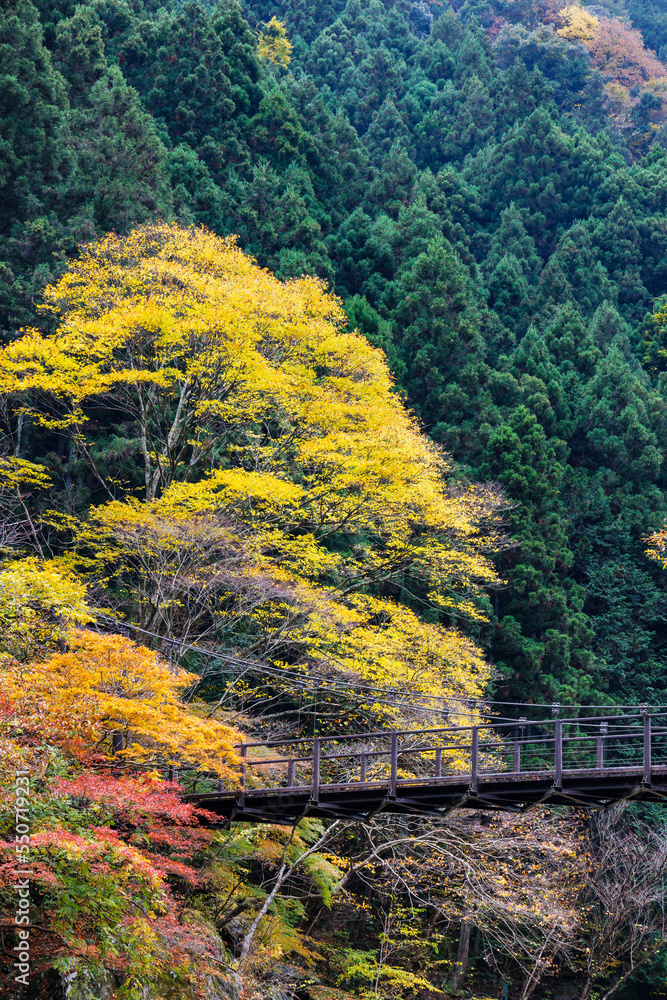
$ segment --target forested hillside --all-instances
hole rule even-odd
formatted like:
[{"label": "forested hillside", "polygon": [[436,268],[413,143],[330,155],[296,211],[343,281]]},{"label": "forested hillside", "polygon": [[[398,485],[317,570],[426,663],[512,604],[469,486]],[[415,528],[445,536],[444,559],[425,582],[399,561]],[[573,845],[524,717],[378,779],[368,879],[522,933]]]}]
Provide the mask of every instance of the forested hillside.
[{"label": "forested hillside", "polygon": [[[562,6],[561,0],[253,0],[192,3],[175,0],[7,0],[0,11],[0,672],[0,747],[10,766],[3,805],[13,802],[15,769],[34,775],[34,976],[20,997],[209,998],[231,995],[244,975],[246,996],[327,1000],[452,996],[575,997],[658,998],[667,991],[664,872],[667,850],[660,810],[590,816],[541,812],[522,817],[332,825],[309,819],[291,833],[277,826],[208,831],[208,816],[181,802],[178,789],[238,782],[237,740],[479,721],[490,711],[514,720],[551,706],[667,704],[667,577],[663,528],[667,518],[667,13],[663,0],[617,0]],[[11,806],[0,885],[3,913],[17,877]],[[5,958],[14,946],[12,920],[3,918]]]}]

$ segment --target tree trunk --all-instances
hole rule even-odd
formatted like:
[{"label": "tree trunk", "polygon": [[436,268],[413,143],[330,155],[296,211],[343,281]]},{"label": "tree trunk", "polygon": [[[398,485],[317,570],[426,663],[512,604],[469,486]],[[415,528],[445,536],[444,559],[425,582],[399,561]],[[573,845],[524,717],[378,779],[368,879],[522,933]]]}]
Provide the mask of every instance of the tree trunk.
[{"label": "tree trunk", "polygon": [[593,984],[593,977],[589,974],[587,977],[582,990],[579,997],[579,1000],[589,1000],[590,995]]},{"label": "tree trunk", "polygon": [[463,988],[467,969],[470,939],[472,925],[463,919],[460,926],[460,930],[457,954],[452,981],[452,988],[458,990]]}]

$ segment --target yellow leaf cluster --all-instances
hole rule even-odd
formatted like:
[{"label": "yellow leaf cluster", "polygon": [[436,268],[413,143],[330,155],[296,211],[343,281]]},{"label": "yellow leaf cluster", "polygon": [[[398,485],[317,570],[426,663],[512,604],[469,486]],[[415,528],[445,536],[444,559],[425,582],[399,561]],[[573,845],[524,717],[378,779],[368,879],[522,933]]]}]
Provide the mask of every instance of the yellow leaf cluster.
[{"label": "yellow leaf cluster", "polygon": [[[475,644],[458,630],[424,622],[409,608],[396,602],[363,594],[350,595],[344,603],[322,595],[318,603],[312,593],[309,617],[293,626],[293,639],[302,642],[307,657],[326,664],[350,679],[355,678],[371,689],[366,699],[369,708],[382,699],[381,688],[398,686],[416,695],[435,695],[446,699],[481,698],[490,675],[488,667]],[[385,707],[383,714],[398,721],[402,709]]]},{"label": "yellow leaf cluster", "polygon": [[57,559],[41,561],[33,557],[8,561],[0,569],[0,651],[21,659],[38,656],[51,650],[66,637],[72,626],[84,624],[93,620],[94,614],[88,603],[85,586],[68,568],[63,561]]},{"label": "yellow leaf cluster", "polygon": [[667,569],[667,526],[666,526],[644,540],[648,543],[645,553],[649,558],[658,562],[663,569]]},{"label": "yellow leaf cluster", "polygon": [[599,18],[589,12],[579,4],[573,4],[560,10],[560,17],[565,23],[558,31],[559,35],[570,40],[583,42],[592,40],[595,36],[599,23]]},{"label": "yellow leaf cluster", "polygon": [[287,37],[285,25],[274,16],[268,23],[261,25],[258,35],[258,56],[261,61],[274,63],[278,65],[287,66],[291,60],[292,44]]},{"label": "yellow leaf cluster", "polygon": [[32,489],[47,488],[51,482],[50,476],[42,467],[32,462],[11,456],[0,458],[0,491],[22,492],[23,488]]}]

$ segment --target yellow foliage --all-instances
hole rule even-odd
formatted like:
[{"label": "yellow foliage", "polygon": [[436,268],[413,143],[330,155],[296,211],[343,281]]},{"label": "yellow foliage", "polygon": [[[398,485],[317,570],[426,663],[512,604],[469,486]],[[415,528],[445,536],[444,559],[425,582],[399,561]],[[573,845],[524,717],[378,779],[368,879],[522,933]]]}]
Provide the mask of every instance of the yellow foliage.
[{"label": "yellow foliage", "polygon": [[[339,302],[325,293],[318,279],[306,278],[282,284],[238,249],[233,239],[222,240],[207,232],[160,225],[137,230],[124,240],[114,235],[90,246],[57,285],[46,290],[49,308],[63,317],[57,336],[46,338],[33,330],[0,352],[0,391],[13,401],[15,414],[28,414],[45,427],[71,427],[81,443],[87,419],[85,405],[103,399],[113,400],[137,424],[144,463],[147,499],[157,495],[174,480],[198,478],[207,456],[245,428],[247,437],[240,456],[267,466],[281,453],[289,436],[304,447],[313,423],[321,434],[351,433],[364,408],[390,398],[391,381],[382,357],[358,335],[339,333],[346,320]],[[262,423],[275,421],[276,439],[262,432]]]},{"label": "yellow foliage", "polygon": [[[348,677],[354,678],[371,688],[393,687],[397,684],[415,695],[432,695],[451,699],[471,697],[481,698],[490,677],[490,671],[478,648],[458,630],[424,622],[409,608],[396,602],[363,594],[351,595],[344,601],[335,602],[322,593],[319,602],[313,591],[310,604],[311,612],[302,624],[297,622],[293,628],[293,641],[301,640],[306,654]],[[367,696],[367,706],[376,708],[383,714],[398,721],[404,708],[382,705],[382,694],[372,690]],[[308,597],[303,594],[304,605]]]},{"label": "yellow foliage", "polygon": [[[491,672],[474,643],[456,629],[422,621],[414,610],[393,600],[351,592],[341,594],[324,584],[327,579],[355,577],[363,581],[391,577],[394,570],[420,576],[432,606],[480,618],[478,607],[456,595],[455,583],[471,588],[480,579],[494,579],[490,565],[478,554],[453,545],[458,517],[464,539],[474,530],[460,502],[442,498],[441,533],[418,534],[407,516],[401,519],[397,505],[382,506],[377,498],[369,497],[367,506],[348,508],[344,489],[332,507],[334,527],[344,511],[346,528],[376,532],[376,544],[356,549],[349,557],[327,551],[325,535],[292,533],[301,524],[312,526],[312,510],[306,490],[268,477],[226,470],[197,484],[176,484],[159,499],[145,504],[115,501],[94,512],[95,526],[87,537],[117,569],[124,563],[137,566],[135,590],[142,607],[168,615],[170,604],[176,617],[197,586],[207,593],[206,614],[216,620],[221,631],[238,628],[246,606],[247,629],[264,635],[265,648],[291,649],[291,662],[321,663],[334,672],[372,686],[400,686],[415,694],[453,698],[482,697]],[[188,595],[166,594],[163,581],[181,571],[188,580]],[[401,710],[384,706],[380,713],[398,720]],[[245,475],[248,481],[245,494],[239,489]],[[376,696],[369,694],[367,705],[375,706]],[[322,482],[320,501],[326,496]]]},{"label": "yellow foliage", "polygon": [[96,743],[110,753],[113,732],[123,734],[125,746],[115,758],[141,767],[188,766],[233,778],[236,759],[234,747],[239,735],[228,726],[189,714],[177,694],[195,679],[194,675],[172,666],[146,647],[139,647],[124,637],[78,630],[69,635],[69,652],[55,654],[43,661],[23,665],[8,657],[0,661],[2,687],[22,733],[33,731],[47,741],[51,739],[70,747],[74,744],[90,747]]},{"label": "yellow foliage", "polygon": [[291,59],[292,45],[287,37],[285,25],[274,16],[268,23],[261,25],[258,35],[258,56],[261,61],[287,66]]},{"label": "yellow foliage", "polygon": [[33,557],[6,562],[0,569],[0,651],[21,659],[37,656],[51,650],[66,637],[73,626],[93,621],[93,612],[86,599],[86,588],[61,560],[40,561]]},{"label": "yellow foliage", "polygon": [[[348,332],[341,304],[313,277],[281,283],[239,250],[233,239],[221,239],[206,231],[153,224],[122,238],[112,235],[88,247],[57,285],[47,289],[48,308],[60,316],[60,327],[53,338],[31,331],[0,352],[0,389],[18,414],[30,413],[36,424],[69,428],[84,457],[91,458],[84,434],[91,405],[110,405],[128,415],[128,436],[140,441],[145,475],[145,500],[117,500],[92,512],[92,527],[81,532],[81,540],[133,595],[132,613],[167,635],[184,635],[182,621],[209,622],[242,649],[251,635],[256,654],[309,667],[318,661],[346,677],[438,695],[481,695],[488,673],[477,648],[458,631],[438,623],[484,619],[481,587],[496,580],[486,552],[493,546],[498,498],[490,489],[449,490],[446,480],[451,468],[446,456],[425,438],[395,392],[385,357],[356,332]],[[413,609],[388,596],[405,590]],[[420,620],[420,607],[428,611],[432,625]]]},{"label": "yellow foliage", "polygon": [[15,457],[0,458],[0,492],[8,490],[21,492],[23,487],[32,488],[45,488],[51,484],[50,475],[40,466],[26,460]]},{"label": "yellow foliage", "polygon": [[558,34],[570,40],[585,42],[593,39],[595,35],[600,22],[598,17],[590,13],[578,4],[573,4],[560,11],[560,18],[565,22],[564,26],[558,29]]},{"label": "yellow foliage", "polygon": [[651,559],[659,563],[663,569],[667,569],[667,526],[661,529],[644,540],[649,544],[644,553]]}]

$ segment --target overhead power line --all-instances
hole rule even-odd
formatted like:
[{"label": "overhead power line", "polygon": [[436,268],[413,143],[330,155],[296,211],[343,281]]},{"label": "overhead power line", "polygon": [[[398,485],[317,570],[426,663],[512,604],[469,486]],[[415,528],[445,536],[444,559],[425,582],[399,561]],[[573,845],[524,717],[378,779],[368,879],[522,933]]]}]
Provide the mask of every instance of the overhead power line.
[{"label": "overhead power line", "polygon": [[[183,650],[198,652],[206,657],[242,667],[238,675],[228,686],[228,690],[247,673],[253,670],[279,681],[291,681],[299,688],[311,687],[316,691],[342,696],[394,708],[398,705],[431,713],[447,715],[452,714],[452,708],[435,707],[430,704],[418,704],[425,701],[445,703],[452,702],[463,707],[455,711],[481,709],[487,704],[480,699],[437,696],[402,690],[352,684],[315,674],[297,671],[292,668],[280,668],[256,661],[215,652],[193,644],[165,638],[150,630],[98,613],[98,618],[124,629],[131,629]],[[397,699],[410,699],[409,703],[397,701]],[[392,695],[392,701],[385,700]]]},{"label": "overhead power line", "polygon": [[[483,710],[487,705],[502,708],[548,709],[553,711],[555,707],[561,708],[565,711],[577,709],[596,710],[606,709],[619,710],[639,707],[629,704],[590,705],[504,701],[468,696],[456,696],[434,695],[397,688],[389,688],[331,678],[317,672],[301,670],[291,667],[282,668],[233,654],[225,654],[176,639],[169,638],[131,622],[124,621],[97,611],[97,620],[124,630],[131,630],[150,637],[181,651],[190,651],[225,664],[242,668],[236,680],[249,671],[258,671],[274,679],[291,680],[298,686],[311,686],[340,695],[346,693],[369,698],[375,694],[394,697],[417,699],[424,702],[459,705],[465,710]],[[650,705],[652,709],[667,708],[667,704]],[[375,703],[381,703],[380,698],[373,698]],[[443,711],[433,708],[434,712]]]}]

